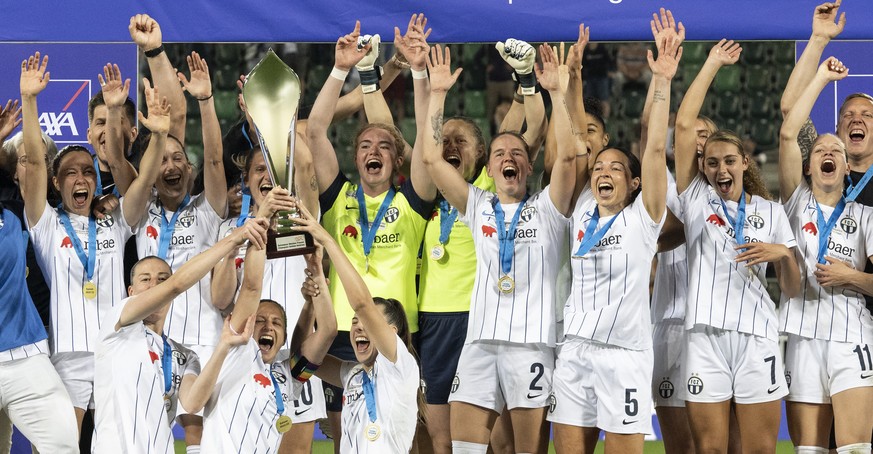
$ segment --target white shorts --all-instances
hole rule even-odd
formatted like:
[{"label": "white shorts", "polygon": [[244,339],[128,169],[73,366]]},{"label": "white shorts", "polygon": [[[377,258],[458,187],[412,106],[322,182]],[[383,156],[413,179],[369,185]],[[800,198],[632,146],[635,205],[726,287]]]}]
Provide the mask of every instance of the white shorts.
[{"label": "white shorts", "polygon": [[[215,346],[190,344],[184,346],[193,351],[197,356],[200,366],[202,372],[215,350]],[[185,409],[180,399],[177,406],[177,418],[182,415],[188,415],[192,414]],[[197,416],[203,417],[203,408],[198,412],[193,414]]]},{"label": "white shorts", "polygon": [[322,382],[319,378],[312,376],[308,381],[304,383],[300,395],[293,403],[293,413],[289,414],[294,424],[316,421],[316,420],[326,418],[327,414],[323,389]]},{"label": "white shorts", "polygon": [[554,348],[541,344],[521,344],[496,341],[481,341],[463,345],[456,373],[452,383],[451,393],[448,400],[468,403],[500,413],[503,409],[526,408],[540,408],[548,406],[555,361],[554,356]]},{"label": "white shorts", "polygon": [[753,404],[778,400],[788,394],[781,354],[778,343],[765,338],[735,331],[723,330],[704,325],[697,325],[687,332],[686,346],[685,381],[687,391],[686,400],[692,402],[710,403],[727,401],[733,398],[737,404]]},{"label": "white shorts", "polygon": [[870,364],[870,345],[804,338],[789,333],[786,350],[785,373],[789,388],[789,393],[786,399],[790,401],[819,404],[829,404],[833,395],[849,389],[873,386],[873,371]]},{"label": "white shorts", "polygon": [[52,355],[50,359],[63,383],[75,408],[84,409],[94,409],[94,377],[95,361],[94,354],[90,352],[65,352]]},{"label": "white shorts", "polygon": [[597,427],[608,432],[621,434],[652,433],[652,420],[651,416],[652,400],[651,388],[653,364],[652,349],[636,351],[579,338],[572,338],[558,347],[557,361],[553,382],[554,400],[551,405],[547,419],[552,422],[580,427]]},{"label": "white shorts", "polygon": [[683,372],[686,331],[682,320],[658,322],[653,327],[653,343],[654,365],[651,385],[655,407],[685,407],[686,389]]}]

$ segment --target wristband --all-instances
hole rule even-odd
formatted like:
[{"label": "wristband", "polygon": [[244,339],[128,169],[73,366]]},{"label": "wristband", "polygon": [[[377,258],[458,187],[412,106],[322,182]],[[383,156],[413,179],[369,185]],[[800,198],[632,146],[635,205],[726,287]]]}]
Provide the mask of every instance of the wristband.
[{"label": "wristband", "polygon": [[428,78],[428,74],[427,69],[421,70],[411,69],[412,78],[415,79],[426,79]]},{"label": "wristband", "polygon": [[293,377],[299,381],[304,383],[309,380],[314,373],[321,365],[312,363],[298,352],[289,359],[289,367],[292,378]]},{"label": "wristband", "polygon": [[349,72],[348,70],[342,70],[336,67],[334,67],[331,72],[330,76],[344,82]]},{"label": "wristband", "polygon": [[213,94],[210,94],[209,96],[202,98],[194,98],[197,99],[199,101],[206,101],[212,98],[213,96]]},{"label": "wristband", "polygon": [[163,44],[158,47],[147,51],[144,51],[144,55],[148,58],[152,58],[156,57],[162,53],[164,52],[164,48]]},{"label": "wristband", "polygon": [[372,69],[364,70],[359,70],[361,85],[363,93],[370,93],[379,89],[379,81],[381,78],[381,67],[376,66]]},{"label": "wristband", "polygon": [[408,69],[412,66],[408,63],[405,59],[404,60],[400,54],[395,54],[394,56],[389,62],[401,69],[401,70]]},{"label": "wristband", "polygon": [[536,76],[534,72],[532,72],[525,74],[521,74],[517,72],[513,72],[513,77],[520,85],[522,94],[526,96],[535,94],[537,92],[536,88],[537,84]]}]

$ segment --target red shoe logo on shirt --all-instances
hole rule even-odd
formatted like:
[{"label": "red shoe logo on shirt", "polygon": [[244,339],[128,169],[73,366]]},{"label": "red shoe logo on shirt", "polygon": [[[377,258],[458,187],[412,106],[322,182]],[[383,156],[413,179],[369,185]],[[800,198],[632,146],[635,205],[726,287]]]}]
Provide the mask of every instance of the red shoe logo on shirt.
[{"label": "red shoe logo on shirt", "polygon": [[584,238],[584,231],[580,229],[578,232],[577,237],[577,241],[581,242]]},{"label": "red shoe logo on shirt", "polygon": [[149,225],[146,229],[146,236],[153,239],[157,240],[158,236],[158,233],[154,226]]},{"label": "red shoe logo on shirt", "polygon": [[72,248],[73,246],[70,237],[69,238],[68,236],[63,239],[61,244],[60,247],[63,248]]},{"label": "red shoe logo on shirt", "polygon": [[254,380],[264,388],[268,387],[271,383],[270,379],[264,375],[259,373],[253,376]]},{"label": "red shoe logo on shirt", "polygon": [[706,222],[713,224],[720,227],[726,225],[725,221],[715,214],[711,214],[707,219]]},{"label": "red shoe logo on shirt", "polygon": [[235,261],[235,267],[236,269],[240,269],[242,266],[244,262],[244,259],[242,258],[236,258]]},{"label": "red shoe logo on shirt", "polygon": [[149,355],[152,363],[157,362],[155,361],[159,360],[159,355],[156,353],[152,351],[149,351]]},{"label": "red shoe logo on shirt", "polygon": [[347,225],[343,230],[342,235],[356,239],[358,237],[358,233],[357,229],[353,226],[351,225]]},{"label": "red shoe logo on shirt", "polygon": [[493,237],[493,235],[497,232],[495,228],[491,226],[483,225],[482,228],[482,232],[485,237]]},{"label": "red shoe logo on shirt", "polygon": [[811,222],[807,222],[803,227],[802,230],[815,236],[817,236],[818,230],[817,232],[817,228],[815,224]]}]

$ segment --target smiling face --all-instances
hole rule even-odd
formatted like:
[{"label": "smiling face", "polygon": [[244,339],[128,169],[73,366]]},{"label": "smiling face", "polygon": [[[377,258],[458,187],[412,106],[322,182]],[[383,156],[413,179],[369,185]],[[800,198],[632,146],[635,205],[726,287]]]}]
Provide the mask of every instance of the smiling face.
[{"label": "smiling face", "polygon": [[873,140],[870,136],[873,131],[873,101],[863,97],[854,97],[846,101],[841,108],[837,132],[838,137],[846,144],[846,149],[850,159],[855,160],[863,160],[873,155]]},{"label": "smiling face", "polygon": [[845,149],[845,146],[841,140],[832,134],[823,134],[817,138],[813,145],[809,158],[809,163],[806,173],[810,178],[813,187],[830,191],[843,188],[845,178],[849,171]]},{"label": "smiling face", "polygon": [[484,142],[482,143],[473,129],[472,125],[463,120],[455,119],[448,119],[443,126],[443,158],[461,172],[465,180],[469,181],[473,179],[477,161],[485,152]]},{"label": "smiling face", "polygon": [[256,316],[253,336],[257,341],[263,360],[266,364],[272,363],[285,342],[287,330],[285,312],[276,302],[268,300],[264,300],[259,305]]},{"label": "smiling face", "polygon": [[399,155],[396,141],[394,136],[386,130],[380,127],[370,127],[359,134],[356,142],[355,163],[360,176],[361,182],[365,189],[377,194],[386,191],[392,182],[394,171],[402,166],[402,159]]},{"label": "smiling face", "polygon": [[[360,363],[370,367],[374,363],[378,352],[372,345],[364,323],[356,315],[352,320],[352,324],[349,334],[351,343],[354,348],[356,360]],[[385,306],[381,305],[377,305],[380,309],[381,314],[386,317],[386,322],[388,319],[385,310]],[[397,333],[397,326],[389,324],[393,329]]]},{"label": "smiling face", "polygon": [[177,140],[169,139],[167,141],[158,176],[155,182],[155,186],[162,201],[166,203],[170,200],[180,203],[188,192],[191,176],[193,172],[193,167],[189,161],[181,145]]},{"label": "smiling face", "polygon": [[606,147],[609,141],[609,135],[605,130],[604,125],[600,122],[598,118],[590,114],[586,114],[587,122],[587,128],[586,145],[589,156],[592,156],[598,153]]},{"label": "smiling face", "polygon": [[743,173],[749,167],[748,158],[743,155],[739,147],[732,143],[721,141],[715,141],[709,140],[705,146],[703,158],[703,168],[704,174],[709,183],[724,200],[738,201],[743,189]]},{"label": "smiling face", "polygon": [[65,153],[59,155],[61,159],[57,168],[57,172],[53,179],[53,183],[56,189],[60,193],[64,208],[68,211],[83,216],[89,216],[90,208],[96,186],[96,173],[92,156],[85,149]]},{"label": "smiling face", "polygon": [[613,148],[604,150],[597,155],[591,174],[591,189],[599,207],[603,208],[604,214],[615,214],[631,202],[634,192],[640,187],[640,178],[632,175],[630,163],[628,156],[619,150]]},{"label": "smiling face", "polygon": [[514,198],[522,198],[527,190],[526,186],[527,180],[533,169],[528,156],[527,147],[521,138],[512,134],[501,134],[492,140],[487,168],[487,174],[494,179],[498,192]]},{"label": "smiling face", "polygon": [[244,178],[245,184],[250,191],[252,196],[252,200],[257,208],[260,206],[267,195],[273,188],[268,169],[262,153],[258,147],[251,155],[247,171]]},{"label": "smiling face", "polygon": [[[107,129],[106,125],[108,109],[103,103],[94,108],[93,113],[87,133],[88,142],[96,152],[98,157],[102,161],[106,161],[106,151],[105,146]],[[137,130],[126,115],[122,115],[121,122],[122,126],[123,152],[127,152],[130,148],[130,146],[137,134]]]},{"label": "smiling face", "polygon": [[[141,260],[135,264],[131,272],[131,284],[128,289],[128,295],[134,296],[154,287],[168,279],[171,275],[172,271],[168,264],[160,258],[154,257],[148,257]],[[162,324],[169,309],[170,304],[166,304],[145,318],[144,322],[148,324]]]}]

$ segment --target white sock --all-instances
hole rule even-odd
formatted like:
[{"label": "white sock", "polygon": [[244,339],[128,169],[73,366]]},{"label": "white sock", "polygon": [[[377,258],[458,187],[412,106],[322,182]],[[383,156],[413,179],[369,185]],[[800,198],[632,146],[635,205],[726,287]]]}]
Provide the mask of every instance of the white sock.
[{"label": "white sock", "polygon": [[200,454],[201,450],[200,445],[188,445],[186,448],[186,454]]},{"label": "white sock", "polygon": [[837,448],[837,454],[871,454],[871,443],[855,443],[853,444],[845,445]]},{"label": "white sock", "polygon": [[829,454],[829,449],[825,448],[813,446],[796,446],[795,449],[795,454]]},{"label": "white sock", "polygon": [[486,454],[488,446],[487,444],[483,444],[452,440],[452,454]]}]

